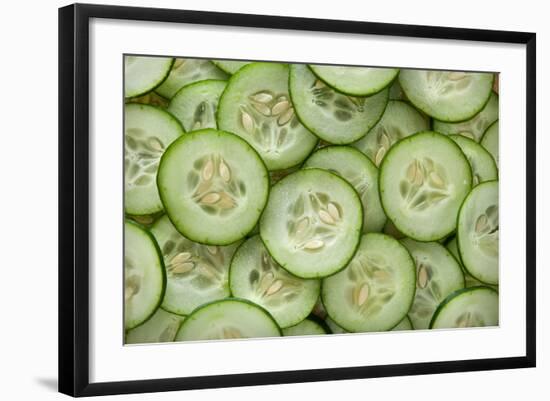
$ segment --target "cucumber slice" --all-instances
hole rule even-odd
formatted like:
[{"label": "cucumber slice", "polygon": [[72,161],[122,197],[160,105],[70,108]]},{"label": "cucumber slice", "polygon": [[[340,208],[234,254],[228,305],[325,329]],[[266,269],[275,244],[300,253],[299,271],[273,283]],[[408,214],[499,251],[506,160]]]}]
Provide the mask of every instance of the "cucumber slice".
[{"label": "cucumber slice", "polygon": [[400,232],[411,238],[421,241],[436,241],[445,237],[456,229],[456,218],[461,204],[471,188],[472,176],[469,163],[459,147],[453,140],[442,134],[427,131],[415,134],[403,139],[392,147],[382,162],[379,173],[379,187],[382,204],[387,216]]},{"label": "cucumber slice", "polygon": [[363,217],[361,202],[355,190],[344,180],[336,175],[320,169],[304,169],[289,175],[273,186],[269,200],[260,221],[260,235],[270,254],[279,264],[294,275],[304,278],[318,278],[330,275],[345,267],[354,254],[360,239]]},{"label": "cucumber slice", "polygon": [[269,313],[259,306],[247,301],[236,299],[227,299],[204,305],[197,309],[183,321],[174,341],[214,340],[220,339],[256,338],[261,337],[276,337],[281,336],[281,331],[274,320]]},{"label": "cucumber slice", "polygon": [[498,292],[491,288],[482,286],[459,290],[452,294],[444,301],[440,305],[434,315],[430,325],[431,329],[448,328],[480,327],[491,326],[498,326],[499,320],[499,299]]},{"label": "cucumber slice", "polygon": [[163,109],[167,108],[169,104],[169,100],[164,98],[153,91],[140,96],[126,99],[126,103],[134,103],[145,104],[158,107]]},{"label": "cucumber slice", "polygon": [[244,140],[230,133],[208,129],[204,129],[181,136],[165,152],[160,162],[157,181],[160,195],[170,220],[181,234],[193,241],[211,245],[227,245],[242,239],[254,228],[267,201],[269,180],[265,167],[257,153]]},{"label": "cucumber slice", "polygon": [[153,236],[147,231],[129,220],[126,220],[124,235],[124,281],[125,287],[124,292],[125,300],[124,307],[125,329],[131,329],[141,324],[151,317],[159,306],[164,296],[166,284],[166,278],[163,261],[157,244]]},{"label": "cucumber slice", "polygon": [[378,232],[382,230],[386,221],[386,217],[380,203],[378,187],[378,169],[373,165],[371,161],[360,152],[350,147],[344,146],[329,146],[320,149],[313,153],[306,161],[303,167],[307,168],[311,167],[324,169],[338,175],[344,179],[355,188],[361,200],[363,207],[363,232]]},{"label": "cucumber slice", "polygon": [[214,65],[211,61],[202,59],[190,59],[176,58],[172,68],[169,74],[163,83],[154,90],[165,98],[170,99],[175,95],[178,90],[185,86],[198,81],[210,79],[217,80],[226,80],[229,76]]},{"label": "cucumber slice", "polygon": [[336,323],[347,331],[354,332],[383,331],[389,330],[396,326],[407,314],[414,299],[416,278],[415,265],[407,249],[395,239],[383,234],[372,233],[363,235],[360,245],[354,257],[344,270],[330,277],[323,279],[321,292],[323,303],[329,315]]},{"label": "cucumber slice", "polygon": [[400,241],[410,252],[415,262],[417,271],[416,292],[414,301],[412,306],[408,313],[409,318],[416,329],[428,329],[432,317],[439,304],[450,294],[455,291],[464,287],[464,276],[461,268],[459,264],[449,251],[442,245],[436,242],[418,242],[407,238]]},{"label": "cucumber slice", "polygon": [[151,230],[159,245],[166,268],[167,282],[166,292],[161,307],[171,312],[182,315],[187,315],[200,305],[230,296],[229,283],[229,268],[232,257],[239,243],[223,246],[203,245],[192,241],[182,236],[171,223],[166,214],[156,222]]},{"label": "cucumber slice", "polygon": [[137,327],[128,331],[125,340],[126,344],[158,343],[174,341],[175,336],[179,328],[185,317],[180,315],[174,314],[166,311],[161,308],[158,308],[154,315],[144,323]]},{"label": "cucumber slice", "polygon": [[266,164],[269,170],[279,170],[294,166],[302,162],[314,148],[318,139],[304,127],[295,116],[294,109],[288,94],[288,65],[269,63],[253,63],[244,67],[232,76],[227,87],[220,100],[218,111],[218,124],[221,129],[232,132],[246,140],[260,155]]},{"label": "cucumber slice", "polygon": [[181,123],[186,131],[189,132],[200,129],[209,128],[217,128],[216,121],[216,113],[220,96],[226,86],[227,81],[217,80],[204,80],[185,86],[176,93],[170,102],[168,109]]},{"label": "cucumber slice", "polygon": [[499,132],[498,119],[487,129],[481,140],[481,144],[492,156],[496,163],[498,168],[499,162]]},{"label": "cucumber slice", "polygon": [[495,163],[490,153],[483,148],[480,144],[469,138],[459,135],[450,135],[449,137],[457,143],[467,158],[472,171],[472,185],[475,186],[479,183],[498,179],[498,171]]},{"label": "cucumber slice", "polygon": [[124,56],[124,76],[125,98],[140,96],[154,89],[164,81],[168,75],[174,62],[174,58],[156,57]]},{"label": "cucumber slice", "polygon": [[378,167],[390,148],[398,141],[403,138],[421,131],[429,130],[430,126],[429,119],[425,117],[413,107],[406,103],[401,101],[389,101],[382,117],[378,123],[368,132],[366,136],[355,142],[352,145],[368,156],[371,161]]},{"label": "cucumber slice", "polygon": [[491,181],[480,184],[474,188],[464,201],[458,216],[457,236],[458,247],[464,267],[473,277],[484,283],[498,285],[499,271],[499,213],[498,209],[499,199],[499,192],[498,181]]},{"label": "cucumber slice", "polygon": [[397,331],[414,330],[413,324],[411,322],[411,318],[410,320],[408,316],[404,316],[406,317],[390,331]]},{"label": "cucumber slice", "polygon": [[213,63],[219,68],[228,74],[232,75],[236,73],[239,69],[246,65],[250,64],[250,62],[246,61],[241,61],[221,60],[212,60]]},{"label": "cucumber slice", "polygon": [[370,96],[380,91],[388,86],[395,78],[399,72],[399,69],[391,68],[350,67],[342,66],[313,65],[309,65],[314,74],[329,86],[342,93],[353,96]]},{"label": "cucumber slice", "polygon": [[448,123],[436,120],[433,123],[433,130],[449,135],[454,134],[459,134],[479,142],[482,136],[486,130],[492,123],[498,119],[499,113],[499,99],[497,94],[492,91],[489,100],[482,110],[469,120],[457,123]]},{"label": "cucumber slice", "polygon": [[290,79],[289,84],[291,98],[300,121],[311,131],[320,138],[327,142],[335,144],[348,144],[361,138],[375,125],[382,115],[387,103],[389,90],[383,90],[375,95],[368,97],[352,97],[335,91],[318,79],[306,65],[294,64],[290,66]]},{"label": "cucumber slice", "polygon": [[487,286],[492,288],[498,291],[498,286],[488,285],[478,280],[469,274],[467,270],[464,267],[460,258],[456,235],[451,240],[447,242],[446,247],[459,263],[463,272],[465,281],[465,288],[481,286]]},{"label": "cucumber slice", "polygon": [[491,96],[494,76],[490,73],[472,73],[453,71],[416,70],[402,70],[399,76],[399,82],[407,97],[416,107],[435,119],[446,122],[454,122],[463,121],[471,118],[482,110]]},{"label": "cucumber slice", "polygon": [[125,155],[125,212],[134,215],[142,215],[160,212],[163,208],[155,182],[159,161],[164,151],[170,143],[184,133],[180,124],[172,115],[156,107],[139,104],[126,104],[125,109]]},{"label": "cucumber slice", "polygon": [[282,330],[284,336],[300,336],[319,335],[328,334],[324,327],[316,322],[310,319],[306,319],[296,325],[286,328]]}]

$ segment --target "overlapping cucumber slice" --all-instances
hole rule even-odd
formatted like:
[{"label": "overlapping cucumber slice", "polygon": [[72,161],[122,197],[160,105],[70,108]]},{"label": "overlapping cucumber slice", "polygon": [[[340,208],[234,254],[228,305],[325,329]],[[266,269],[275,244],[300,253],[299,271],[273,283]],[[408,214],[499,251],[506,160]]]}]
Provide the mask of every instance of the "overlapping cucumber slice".
[{"label": "overlapping cucumber slice", "polygon": [[162,83],[168,75],[174,62],[174,58],[156,57],[148,57],[128,55],[124,57],[124,71],[125,77],[124,81],[125,97],[128,98],[140,96],[152,90]]},{"label": "overlapping cucumber slice", "polygon": [[282,330],[284,336],[300,336],[321,335],[328,334],[327,331],[323,325],[311,319],[305,319],[296,325],[286,328]]},{"label": "overlapping cucumber slice", "polygon": [[472,185],[475,186],[479,183],[498,179],[498,170],[494,160],[490,153],[479,144],[472,139],[459,135],[450,135],[449,137],[457,143],[467,158],[471,167],[472,173]]},{"label": "overlapping cucumber slice", "polygon": [[178,330],[185,317],[183,316],[171,313],[161,308],[158,308],[154,315],[141,325],[129,330],[126,334],[125,340],[126,344],[156,343],[169,342],[173,341]]},{"label": "overlapping cucumber slice", "polygon": [[498,168],[499,162],[499,129],[498,120],[492,124],[488,127],[481,140],[481,145],[491,154],[495,161]]},{"label": "overlapping cucumber slice", "polygon": [[212,60],[213,63],[219,68],[228,74],[234,74],[241,68],[246,65],[250,64],[250,62],[246,61],[223,60]]}]

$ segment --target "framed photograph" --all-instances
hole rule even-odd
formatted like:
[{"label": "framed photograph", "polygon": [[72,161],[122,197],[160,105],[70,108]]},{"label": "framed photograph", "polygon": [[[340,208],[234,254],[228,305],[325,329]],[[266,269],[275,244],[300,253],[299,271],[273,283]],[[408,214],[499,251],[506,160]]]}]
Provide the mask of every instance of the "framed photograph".
[{"label": "framed photograph", "polygon": [[535,33],[531,33],[225,13],[77,4],[59,9],[59,391],[72,396],[83,396],[535,367],[535,130]]}]

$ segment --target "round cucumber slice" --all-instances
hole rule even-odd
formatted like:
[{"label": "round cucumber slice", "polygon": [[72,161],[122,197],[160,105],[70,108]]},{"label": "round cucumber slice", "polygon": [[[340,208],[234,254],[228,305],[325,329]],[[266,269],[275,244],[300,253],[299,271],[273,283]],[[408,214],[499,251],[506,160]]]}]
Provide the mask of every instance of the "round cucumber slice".
[{"label": "round cucumber slice", "polygon": [[125,329],[131,329],[141,324],[151,317],[159,306],[165,293],[166,279],[163,262],[156,241],[150,233],[136,224],[128,220],[125,222],[124,241],[124,294],[125,300],[124,307]]},{"label": "round cucumber slice", "polygon": [[421,131],[429,130],[430,126],[429,119],[425,117],[413,107],[406,103],[401,101],[389,101],[382,117],[378,123],[368,132],[366,136],[355,142],[352,145],[368,156],[371,161],[377,166],[379,166],[387,152],[395,143],[401,139]]},{"label": "round cucumber slice", "polygon": [[124,56],[124,74],[125,98],[140,96],[154,89],[164,81],[168,75],[174,62],[174,58],[156,57]]},{"label": "round cucumber slice", "polygon": [[472,179],[470,165],[457,144],[450,138],[442,134],[427,131],[415,134],[401,140],[391,148],[381,164],[379,175],[379,187],[382,204],[387,216],[400,232],[411,238],[421,241],[434,241],[444,238],[455,230],[458,211],[462,202],[470,190]]},{"label": "round cucumber slice", "polygon": [[469,138],[459,135],[450,135],[449,137],[457,143],[467,158],[472,170],[472,185],[475,186],[479,183],[498,179],[498,171],[495,163],[490,153],[483,148],[480,144]]},{"label": "round cucumber slice", "polygon": [[406,317],[390,331],[399,331],[414,330],[413,324],[411,322],[411,318],[410,320],[408,316],[404,316]]},{"label": "round cucumber slice", "polygon": [[490,181],[477,185],[466,198],[460,210],[458,217],[457,233],[458,247],[464,267],[475,278],[484,283],[498,285],[499,271],[499,213],[498,209],[499,199],[499,192],[498,181]]},{"label": "round cucumber slice", "polygon": [[321,168],[329,171],[342,177],[355,188],[361,200],[363,207],[363,232],[378,232],[382,230],[386,221],[386,217],[380,203],[378,187],[378,169],[373,165],[371,161],[360,152],[348,146],[329,146],[320,149],[313,153],[306,161],[303,167]]},{"label": "round cucumber slice", "polygon": [[457,328],[474,327],[497,326],[499,322],[499,299],[498,292],[491,288],[482,286],[477,287],[461,289],[452,294],[444,301],[440,305],[434,315],[430,325],[431,329],[448,328]]},{"label": "round cucumber slice", "polygon": [[318,79],[306,65],[294,64],[290,66],[290,77],[289,84],[291,98],[300,121],[311,131],[320,138],[327,142],[335,144],[348,144],[361,138],[375,125],[382,115],[387,103],[389,90],[384,90],[370,97],[352,97],[335,91]]},{"label": "round cucumber slice", "polygon": [[354,257],[344,270],[330,277],[323,279],[321,292],[323,303],[329,315],[336,323],[347,331],[354,332],[383,331],[389,330],[396,326],[407,314],[414,299],[416,278],[415,265],[407,249],[395,239],[383,234],[372,233],[363,235],[360,245]]},{"label": "round cucumber slice", "polygon": [[316,322],[310,319],[306,319],[296,325],[286,328],[282,330],[284,336],[298,336],[321,335],[328,334],[324,327]]},{"label": "round cucumber slice", "polygon": [[176,58],[169,74],[162,84],[154,90],[165,98],[170,99],[175,95],[178,90],[185,86],[198,81],[211,79],[216,80],[226,80],[229,76],[214,65],[211,61],[202,59],[190,59]]},{"label": "round cucumber slice", "polygon": [[211,245],[227,245],[242,239],[254,228],[267,201],[269,186],[269,179],[266,168],[257,153],[244,140],[230,133],[208,129],[204,129],[181,136],[165,152],[160,162],[157,181],[160,195],[170,220],[181,234],[193,241]]},{"label": "round cucumber slice", "polygon": [[342,93],[353,96],[370,96],[380,91],[388,86],[395,78],[399,72],[399,69],[391,68],[382,68],[334,66],[324,65],[309,65],[314,74],[329,86]]},{"label": "round cucumber slice", "polygon": [[435,119],[446,122],[457,122],[469,119],[482,110],[491,96],[494,76],[490,73],[472,73],[453,71],[416,70],[402,70],[399,76],[399,82],[407,97],[416,107]]},{"label": "round cucumber slice", "polygon": [[490,287],[498,291],[498,286],[488,285],[478,280],[469,274],[467,270],[463,266],[458,249],[457,239],[455,235],[451,240],[447,242],[446,246],[450,253],[453,255],[460,265],[464,275],[465,283],[465,287],[467,288],[469,287],[486,286]]},{"label": "round cucumber slice", "polygon": [[482,136],[486,130],[492,123],[498,119],[499,113],[499,99],[497,94],[492,91],[489,100],[482,110],[469,120],[457,123],[448,123],[436,120],[433,123],[433,130],[449,135],[454,134],[458,134],[469,138],[479,142]]},{"label": "round cucumber slice", "polygon": [[168,312],[161,308],[158,308],[154,315],[144,323],[137,327],[128,331],[125,340],[126,344],[158,343],[174,341],[175,336],[181,324],[186,317]]},{"label": "round cucumber slice", "polygon": [[225,72],[230,75],[234,74],[241,68],[246,65],[250,64],[250,62],[246,61],[241,61],[221,60],[212,60],[213,63],[219,68]]},{"label": "round cucumber slice", "polygon": [[204,80],[186,86],[179,90],[171,100],[168,109],[181,123],[186,131],[189,132],[206,128],[217,128],[216,121],[216,113],[220,96],[226,86],[227,81],[217,80]]},{"label": "round cucumber slice", "polygon": [[281,331],[274,320],[269,313],[259,306],[247,301],[236,299],[226,299],[201,306],[185,319],[178,332],[175,339],[177,341],[188,341],[268,337],[276,337],[281,336]]},{"label": "round cucumber slice", "polygon": [[320,280],[305,280],[292,275],[282,268],[272,259],[259,236],[254,236],[246,241],[240,246],[232,259],[230,273],[230,286],[233,296],[251,301],[265,308],[274,318],[282,329],[283,328],[295,325],[303,320],[309,315],[318,299],[320,291]]},{"label": "round cucumber slice", "polygon": [[436,242],[418,242],[407,238],[400,241],[409,251],[415,262],[417,271],[416,292],[414,302],[408,314],[415,329],[428,329],[432,317],[439,304],[450,294],[455,291],[464,287],[464,277],[460,265],[452,255],[444,246]]},{"label": "round cucumber slice", "polygon": [[134,215],[143,215],[155,213],[162,210],[163,206],[159,196],[156,184],[156,176],[159,162],[162,155],[169,144],[184,133],[180,124],[172,115],[156,107],[140,104],[126,104],[125,109],[125,120],[124,124],[125,132],[125,151],[124,155],[125,161],[125,212]]},{"label": "round cucumber slice", "polygon": [[304,127],[296,117],[288,92],[288,65],[273,63],[252,63],[239,70],[231,79],[219,102],[218,115],[218,124],[221,129],[232,132],[246,140],[260,155],[270,171],[284,169],[300,164],[310,153],[317,143],[317,138]]},{"label": "round cucumber slice", "polygon": [[481,144],[492,156],[496,163],[498,168],[499,162],[499,132],[498,119],[487,129],[481,140]]},{"label": "round cucumber slice", "polygon": [[203,245],[192,241],[182,236],[171,223],[166,214],[156,222],[151,230],[160,247],[166,269],[167,281],[166,292],[161,306],[168,311],[182,315],[190,314],[194,309],[203,304],[228,297],[230,293],[228,276],[231,259],[239,243],[223,246]]},{"label": "round cucumber slice", "polygon": [[344,180],[336,175],[320,169],[304,169],[289,175],[273,186],[269,200],[260,221],[260,235],[268,251],[279,264],[291,273],[301,278],[318,278],[330,275],[345,267],[354,254],[360,239],[363,217],[361,202],[355,190]]}]

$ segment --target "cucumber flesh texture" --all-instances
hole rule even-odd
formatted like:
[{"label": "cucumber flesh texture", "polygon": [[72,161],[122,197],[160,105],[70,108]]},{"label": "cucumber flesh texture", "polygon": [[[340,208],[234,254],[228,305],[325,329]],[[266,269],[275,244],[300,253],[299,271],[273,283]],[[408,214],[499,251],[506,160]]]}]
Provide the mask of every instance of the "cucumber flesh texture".
[{"label": "cucumber flesh texture", "polygon": [[233,296],[251,301],[265,308],[274,318],[281,328],[293,326],[305,319],[311,312],[319,296],[320,290],[320,280],[305,280],[292,275],[282,268],[272,259],[259,236],[254,236],[243,243],[239,248],[232,259],[230,273],[230,285]]},{"label": "cucumber flesh texture", "polygon": [[361,202],[353,187],[340,177],[324,170],[309,168],[289,175],[272,187],[270,197],[260,222],[260,235],[270,254],[280,265],[294,275],[304,278],[319,278],[332,274],[345,267],[353,255],[360,239],[363,217]]},{"label": "cucumber flesh texture", "polygon": [[498,119],[499,115],[499,99],[497,94],[492,91],[489,100],[483,109],[473,117],[470,119],[462,122],[454,123],[448,123],[436,120],[433,123],[433,128],[435,131],[450,135],[455,134],[461,135],[479,142],[485,131],[492,123]]},{"label": "cucumber flesh texture", "polygon": [[411,321],[407,315],[401,322],[394,327],[391,331],[397,331],[414,330],[413,323],[412,325]]},{"label": "cucumber flesh texture", "polygon": [[469,119],[481,111],[489,99],[492,92],[493,74],[489,73],[471,73],[452,71],[412,70],[402,70],[399,76],[399,82],[407,97],[415,106],[430,116],[438,120],[448,122],[457,122]]},{"label": "cucumber flesh texture", "polygon": [[389,330],[396,326],[407,314],[414,299],[416,278],[415,265],[407,249],[395,239],[384,234],[370,233],[363,236],[359,247],[352,260],[344,270],[332,276],[325,278],[322,283],[322,297],[323,303],[329,315],[336,323],[347,331],[356,332],[383,331]]},{"label": "cucumber flesh texture", "polygon": [[338,66],[316,65],[308,65],[314,74],[329,86],[342,93],[353,96],[370,96],[380,91],[388,86],[395,79],[400,69],[388,68],[352,67]]},{"label": "cucumber flesh texture", "polygon": [[462,202],[470,190],[472,179],[470,165],[457,144],[445,135],[434,132],[421,132],[405,138],[391,148],[381,165],[379,175],[379,187],[382,204],[387,216],[400,232],[411,238],[421,241],[434,241],[444,238],[455,230],[458,211]]},{"label": "cucumber flesh texture", "polygon": [[498,286],[494,286],[485,284],[471,276],[468,272],[464,267],[461,261],[459,252],[458,247],[456,236],[448,242],[446,246],[447,248],[459,263],[463,272],[465,281],[465,288],[481,286],[487,286],[494,289],[498,291]]},{"label": "cucumber flesh texture", "polygon": [[499,190],[498,181],[490,181],[481,184],[474,188],[464,201],[458,217],[457,235],[458,247],[464,267],[475,278],[484,283],[498,285],[499,269]]},{"label": "cucumber flesh texture", "polygon": [[250,64],[250,62],[248,61],[241,61],[221,60],[213,60],[212,62],[219,68],[228,74],[232,75],[236,73],[238,70],[246,65]]},{"label": "cucumber flesh texture", "polygon": [[389,101],[382,117],[378,123],[368,132],[366,136],[355,142],[352,145],[366,155],[377,166],[379,167],[384,157],[392,146],[401,139],[421,131],[429,130],[430,126],[429,119],[424,116],[414,108],[405,102],[399,101]]},{"label": "cucumber flesh texture", "polygon": [[239,243],[223,246],[208,246],[191,241],[180,234],[165,215],[156,222],[151,230],[160,247],[166,269],[167,281],[166,291],[161,307],[171,312],[182,315],[187,315],[200,305],[230,296],[229,283],[229,268],[232,257]]},{"label": "cucumber flesh texture", "polygon": [[415,329],[428,329],[432,317],[439,304],[450,294],[457,290],[464,288],[464,276],[461,268],[459,264],[449,251],[445,247],[438,243],[434,242],[419,242],[409,239],[405,239],[400,242],[408,249],[416,264],[416,292],[414,302],[408,314]]},{"label": "cucumber flesh texture", "polygon": [[179,90],[171,100],[168,109],[181,123],[186,131],[189,132],[206,128],[217,128],[216,119],[216,113],[220,96],[226,86],[227,81],[217,80],[204,80],[186,86]]},{"label": "cucumber flesh texture", "polygon": [[126,99],[126,103],[136,103],[159,107],[159,108],[166,109],[169,104],[169,100],[166,99],[156,93],[156,92],[152,91],[143,95]]},{"label": "cucumber flesh texture", "polygon": [[290,66],[290,94],[297,114],[301,122],[320,138],[327,142],[334,144],[349,144],[363,137],[378,121],[382,115],[387,103],[389,90],[385,89],[370,97],[353,97],[337,92],[318,79],[306,65],[295,64]]},{"label": "cucumber flesh texture", "polygon": [[180,124],[172,115],[156,107],[140,104],[126,104],[125,109],[125,121],[124,125],[125,131],[125,154],[125,212],[134,215],[143,215],[155,213],[162,210],[163,206],[159,196],[156,184],[156,176],[160,159],[165,150],[173,141],[184,133]]},{"label": "cucumber flesh texture", "polygon": [[157,179],[159,191],[167,214],[178,231],[183,235],[193,241],[211,245],[228,245],[243,238],[254,228],[267,201],[268,193],[268,174],[259,156],[244,140],[230,133],[209,129],[205,129],[183,135],[168,148],[161,160]]},{"label": "cucumber flesh texture", "polygon": [[179,328],[185,317],[183,316],[171,313],[161,308],[158,308],[154,315],[144,323],[137,327],[128,331],[125,340],[126,344],[158,343],[174,341],[175,336]]},{"label": "cucumber flesh texture", "polygon": [[284,336],[300,336],[319,335],[328,334],[324,328],[319,324],[310,319],[306,319],[296,325],[286,328],[282,330]]},{"label": "cucumber flesh texture", "polygon": [[498,171],[493,158],[490,153],[483,148],[480,144],[469,138],[459,135],[450,135],[450,138],[454,140],[459,146],[467,158],[472,171],[472,185],[475,186],[479,183],[498,179]]},{"label": "cucumber flesh texture", "polygon": [[311,152],[317,143],[317,138],[302,125],[296,116],[288,91],[288,77],[289,71],[287,65],[272,63],[253,63],[244,67],[232,76],[227,87],[220,100],[218,111],[218,124],[221,129],[232,132],[246,140],[260,155],[266,164],[269,170],[280,170],[295,166],[303,161]]},{"label": "cucumber flesh texture", "polygon": [[488,287],[481,286],[459,290],[449,296],[438,308],[431,322],[430,328],[434,329],[443,328],[456,328],[475,327],[498,326],[499,322],[499,299],[498,292]]},{"label": "cucumber flesh texture", "polygon": [[173,58],[156,57],[124,56],[124,74],[125,98],[140,96],[152,90],[160,84],[167,76],[174,62]]},{"label": "cucumber flesh texture", "polygon": [[481,140],[481,144],[492,156],[496,163],[498,168],[499,162],[499,132],[498,119],[489,127],[483,136]]},{"label": "cucumber flesh texture", "polygon": [[169,75],[161,85],[155,89],[157,93],[165,98],[170,99],[183,87],[192,83],[208,79],[219,80],[226,80],[229,76],[217,67],[209,60],[197,59],[190,59],[176,58]]},{"label": "cucumber flesh texture", "polygon": [[124,292],[125,300],[124,307],[125,329],[131,329],[141,324],[151,317],[161,303],[165,290],[166,279],[163,262],[156,242],[152,235],[136,224],[127,220],[125,224],[124,241]]},{"label": "cucumber flesh texture", "polygon": [[274,319],[262,308],[250,302],[237,299],[226,299],[201,306],[185,319],[180,328],[176,336],[175,341],[188,341],[268,337],[276,337],[281,336],[281,332]]}]

